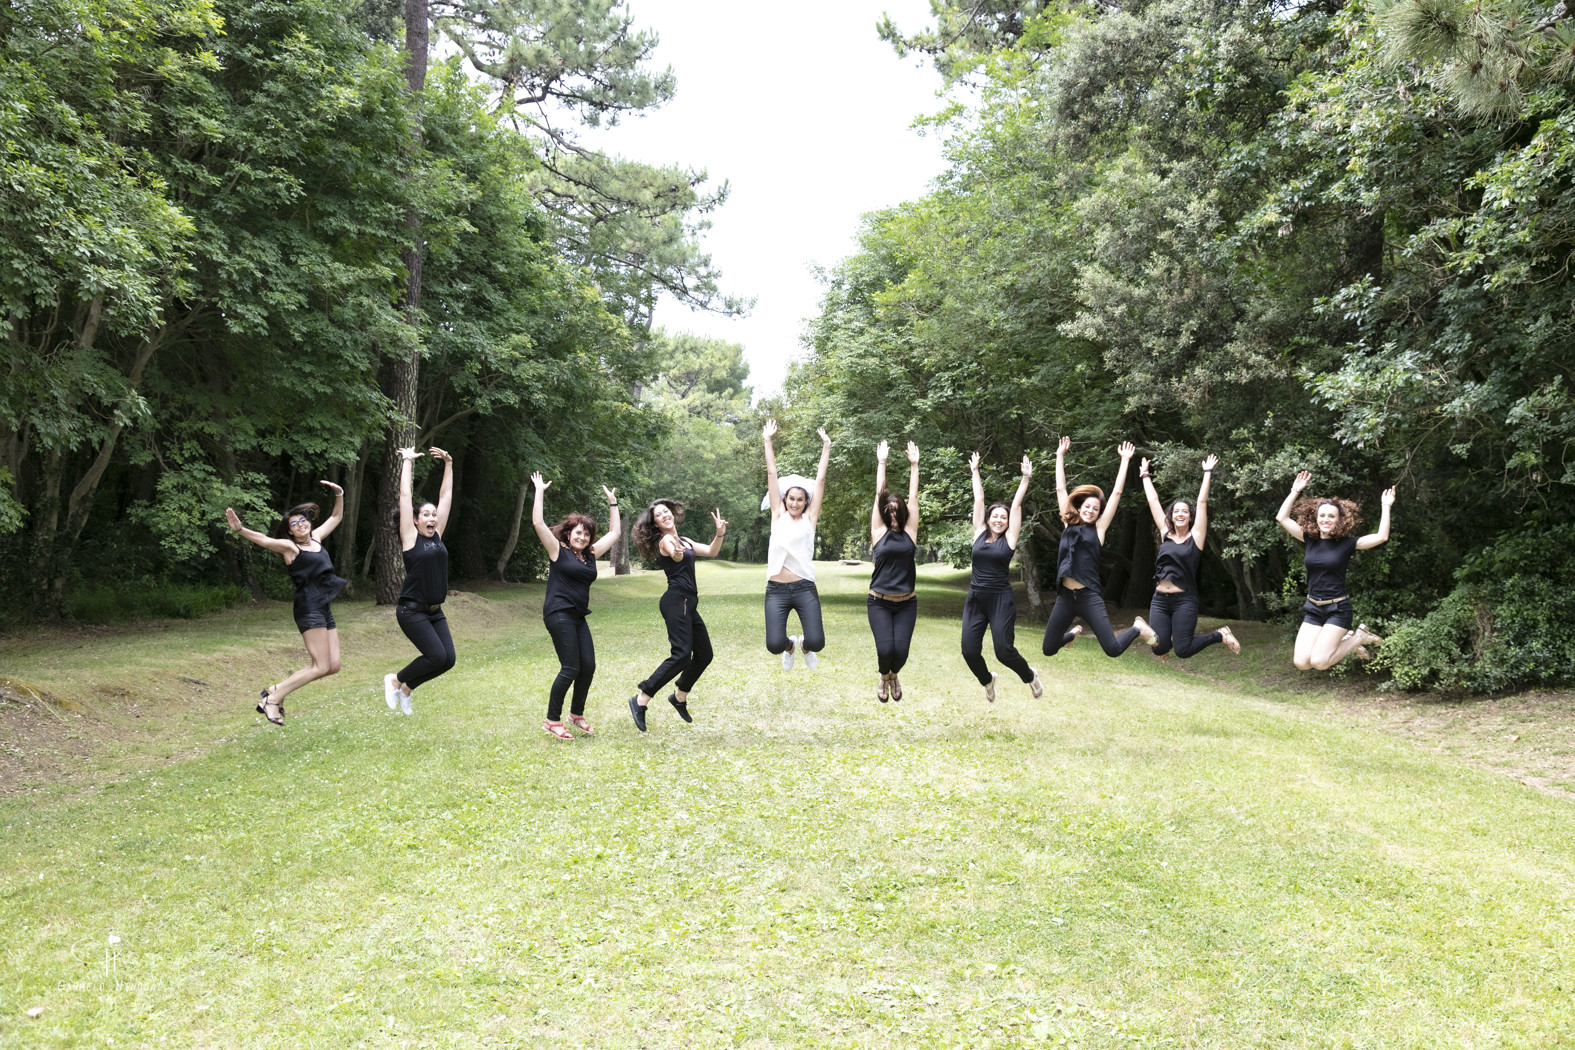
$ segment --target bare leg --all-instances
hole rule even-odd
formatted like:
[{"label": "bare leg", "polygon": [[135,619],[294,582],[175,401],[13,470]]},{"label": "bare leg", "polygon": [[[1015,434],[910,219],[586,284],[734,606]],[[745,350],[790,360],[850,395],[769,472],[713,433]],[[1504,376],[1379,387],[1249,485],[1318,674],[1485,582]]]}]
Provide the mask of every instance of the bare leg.
[{"label": "bare leg", "polygon": [[302,637],[312,663],[308,666],[296,672],[269,690],[269,698],[274,701],[281,700],[295,690],[315,680],[337,673],[340,669],[340,650],[337,629],[319,628],[304,630]]},{"label": "bare leg", "polygon": [[1303,622],[1300,626],[1295,642],[1293,660],[1295,667],[1300,670],[1310,670],[1313,666],[1312,660],[1314,648],[1322,631],[1321,627]]},{"label": "bare leg", "polygon": [[1338,625],[1325,625],[1320,630],[1311,655],[1312,666],[1319,670],[1327,670],[1336,665],[1367,638],[1366,633],[1348,632]]}]

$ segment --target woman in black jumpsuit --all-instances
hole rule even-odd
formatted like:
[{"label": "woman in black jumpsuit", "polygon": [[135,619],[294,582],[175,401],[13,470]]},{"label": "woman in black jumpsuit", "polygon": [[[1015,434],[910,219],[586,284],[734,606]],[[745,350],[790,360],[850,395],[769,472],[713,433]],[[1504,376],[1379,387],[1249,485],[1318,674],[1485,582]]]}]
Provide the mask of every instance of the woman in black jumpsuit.
[{"label": "woman in black jumpsuit", "polygon": [[280,556],[295,585],[294,618],[312,663],[275,685],[263,689],[256,709],[272,724],[283,725],[283,698],[301,686],[340,671],[339,637],[330,605],[348,582],[334,574],[332,562],[321,542],[337,527],[343,516],[343,489],[332,482],[320,482],[336,495],[333,511],[321,526],[312,527],[320,508],[314,502],[293,506],[280,520],[271,537],[243,527],[237,514],[230,507],[225,510],[228,527],[252,542]]},{"label": "woman in black jumpsuit", "polygon": [[702,548],[676,534],[684,506],[669,499],[657,499],[642,512],[633,530],[633,540],[644,557],[660,562],[669,584],[659,603],[670,643],[670,656],[639,686],[636,694],[628,699],[631,716],[638,731],[645,732],[647,708],[653,695],[676,677],[676,689],[667,699],[685,722],[694,721],[687,708],[687,696],[714,656],[707,630],[698,612],[698,597],[693,566],[696,556],[717,557],[727,525],[717,509],[711,512],[716,532],[710,544]]},{"label": "woman in black jumpsuit", "polygon": [[531,523],[549,558],[549,577],[542,609],[543,621],[553,642],[561,668],[550,689],[544,731],[561,741],[573,739],[562,719],[563,702],[572,685],[573,691],[568,723],[587,736],[595,732],[584,715],[588,691],[595,672],[594,644],[587,622],[590,587],[597,577],[596,561],[619,538],[620,520],[616,491],[603,486],[609,512],[609,531],[599,539],[595,536],[596,522],[586,514],[570,514],[551,529],[544,523],[543,496],[549,484],[538,471],[530,476],[536,490]]},{"label": "woman in black jumpsuit", "polygon": [[406,574],[396,608],[396,619],[401,630],[421,654],[402,669],[384,676],[385,699],[390,709],[400,709],[406,716],[413,714],[412,690],[452,669],[456,661],[455,649],[442,606],[447,594],[449,557],[442,538],[452,506],[453,458],[445,451],[433,446],[428,453],[445,464],[438,502],[413,507],[412,484],[412,463],[420,456],[414,448],[401,449],[400,501],[399,505],[401,542]]},{"label": "woman in black jumpsuit", "polygon": [[1152,652],[1163,657],[1173,650],[1179,658],[1186,659],[1212,644],[1222,642],[1234,653],[1240,653],[1240,645],[1228,626],[1201,636],[1194,636],[1200,607],[1197,577],[1207,533],[1209,492],[1212,473],[1219,460],[1211,454],[1202,463],[1203,477],[1194,511],[1193,506],[1183,499],[1173,500],[1167,515],[1151,478],[1149,460],[1143,459],[1140,464],[1140,475],[1151,514],[1162,539],[1156,557],[1155,592],[1151,601],[1149,621],[1157,638]]},{"label": "woman in black jumpsuit", "polygon": [[1034,698],[1041,697],[1043,689],[1037,674],[1015,648],[1015,602],[1009,578],[1009,565],[1014,553],[1021,526],[1021,507],[1032,473],[1032,463],[1026,455],[1022,458],[1020,483],[1010,508],[998,502],[986,508],[979,468],[980,456],[976,451],[970,461],[974,499],[973,515],[974,533],[970,585],[964,606],[960,648],[965,663],[985,690],[986,701],[995,701],[997,674],[989,670],[982,653],[985,626],[990,628],[996,658],[1028,685]]},{"label": "woman in black jumpsuit", "polygon": [[871,515],[872,552],[874,563],[866,611],[876,646],[880,682],[876,693],[879,702],[900,701],[903,695],[898,674],[907,661],[916,622],[916,539],[918,528],[918,447],[911,441],[906,445],[910,471],[907,500],[886,490],[886,466],[890,446],[883,440],[877,448],[876,496]]}]

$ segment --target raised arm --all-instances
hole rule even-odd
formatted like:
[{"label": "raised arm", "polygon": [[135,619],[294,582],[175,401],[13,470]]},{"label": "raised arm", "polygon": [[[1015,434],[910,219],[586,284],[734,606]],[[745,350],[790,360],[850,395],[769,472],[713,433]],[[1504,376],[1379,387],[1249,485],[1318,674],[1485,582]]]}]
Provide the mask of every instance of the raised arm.
[{"label": "raised arm", "polygon": [[985,507],[983,486],[979,470],[980,454],[976,452],[970,457],[970,464],[973,498],[973,516],[974,536],[975,540],[985,528]]},{"label": "raised arm", "polygon": [[1396,495],[1396,487],[1390,487],[1381,494],[1381,519],[1377,532],[1358,538],[1356,545],[1357,549],[1365,550],[1378,546],[1388,541],[1390,537],[1391,517],[1391,511]]},{"label": "raised arm", "polygon": [[919,505],[918,501],[919,485],[919,448],[910,440],[907,444],[907,455],[910,466],[909,491],[908,500],[909,517],[905,530],[916,544],[919,524]]},{"label": "raised arm", "polygon": [[1207,505],[1212,473],[1218,462],[1218,457],[1210,453],[1202,463],[1203,475],[1197,499],[1192,534],[1195,545],[1201,550],[1206,542],[1208,515]]},{"label": "raised arm", "polygon": [[1033,468],[1030,457],[1024,454],[1020,466],[1021,475],[1020,482],[1010,507],[1007,529],[1005,535],[1008,547],[1015,550],[1022,523],[1022,504],[1029,486]]},{"label": "raised arm", "polygon": [[1118,448],[1121,459],[1116,480],[1102,513],[1096,523],[1097,534],[1102,545],[1109,526],[1115,516],[1123,490],[1130,463],[1135,447],[1131,441],[1124,441]]},{"label": "raised arm", "polygon": [[439,536],[445,534],[452,506],[453,471],[452,456],[441,448],[431,447],[428,452],[433,458],[441,459],[444,464],[444,472],[440,487],[440,492],[436,507],[437,518],[436,529]]},{"label": "raised arm", "polygon": [[723,538],[726,532],[727,522],[720,517],[719,509],[714,509],[711,513],[716,531],[710,544],[705,547],[694,547],[696,556],[715,557],[720,553]]},{"label": "raised arm", "polygon": [[1290,492],[1276,513],[1276,521],[1291,535],[1298,541],[1305,542],[1304,531],[1291,515],[1292,507],[1302,491],[1310,480],[1310,472],[1302,471],[1297,474]]},{"label": "raised arm", "polygon": [[817,432],[823,443],[821,455],[818,466],[816,479],[808,508],[805,512],[812,522],[817,522],[823,500],[826,476],[828,471],[831,440],[824,428],[819,428]]},{"label": "raised arm", "polygon": [[319,482],[335,494],[335,500],[331,514],[323,523],[315,528],[312,533],[314,539],[320,543],[337,528],[343,518],[344,504],[342,487],[327,480]]},{"label": "raised arm", "polygon": [[551,482],[546,481],[539,471],[532,473],[530,477],[535,489],[532,512],[532,525],[538,539],[546,551],[549,563],[556,562],[560,551],[560,544],[556,536],[551,532],[544,519],[544,495]]},{"label": "raised arm", "polygon": [[881,515],[880,494],[886,489],[886,472],[889,444],[884,440],[877,445],[877,470],[875,492],[870,521],[871,539],[872,544],[877,543],[889,529]]},{"label": "raised arm", "polygon": [[621,526],[619,507],[615,489],[603,486],[603,490],[607,500],[609,513],[609,525],[608,530],[592,547],[593,557],[600,557],[609,550],[620,534]]},{"label": "raised arm", "polygon": [[412,500],[412,464],[418,455],[414,447],[400,449],[399,453],[402,458],[400,473],[399,504],[399,526],[402,551],[414,547],[416,536],[416,528],[414,522],[414,510]]},{"label": "raised arm", "polygon": [[229,528],[251,542],[284,558],[287,564],[292,560],[298,549],[292,540],[274,538],[243,526],[236,512],[231,508],[226,508],[225,515]]},{"label": "raised arm", "polygon": [[777,425],[774,418],[768,418],[762,430],[765,461],[768,474],[768,496],[770,503],[770,510],[773,521],[780,517],[783,511],[782,495],[779,489],[779,483],[772,438],[777,431]]},{"label": "raised arm", "polygon": [[1059,510],[1064,519],[1069,507],[1069,497],[1065,474],[1064,457],[1071,444],[1071,438],[1063,435],[1059,440],[1057,447],[1055,463],[1056,469],[1056,486]]},{"label": "raised arm", "polygon": [[1169,523],[1166,519],[1166,514],[1151,478],[1150,469],[1150,461],[1144,457],[1140,462],[1140,475],[1151,516],[1162,537],[1168,536],[1170,532]]}]

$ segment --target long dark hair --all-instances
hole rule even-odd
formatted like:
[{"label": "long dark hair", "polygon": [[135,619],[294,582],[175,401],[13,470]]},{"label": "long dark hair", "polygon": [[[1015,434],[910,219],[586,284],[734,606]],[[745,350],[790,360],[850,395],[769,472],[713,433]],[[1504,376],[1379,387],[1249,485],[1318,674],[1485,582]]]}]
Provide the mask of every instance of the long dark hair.
[{"label": "long dark hair", "polygon": [[1090,484],[1076,487],[1068,495],[1067,505],[1062,514],[1062,520],[1066,526],[1081,524],[1081,518],[1079,512],[1081,505],[1090,497],[1099,497],[1102,507],[1105,500],[1104,490],[1095,485]]},{"label": "long dark hair", "polygon": [[1176,504],[1184,504],[1188,509],[1189,514],[1188,523],[1188,535],[1196,524],[1196,508],[1192,500],[1184,498],[1178,498],[1165,503],[1165,525],[1161,535],[1162,540],[1174,535],[1173,512]]},{"label": "long dark hair", "polygon": [[910,511],[903,497],[883,489],[877,496],[877,503],[882,521],[890,528],[895,528],[896,531],[904,531],[910,516]]},{"label": "long dark hair", "polygon": [[304,516],[315,525],[320,513],[320,508],[318,504],[313,502],[309,502],[296,505],[287,510],[278,520],[271,534],[274,539],[293,539],[289,531],[288,523],[291,518],[298,516]]},{"label": "long dark hair", "polygon": [[587,530],[589,538],[585,555],[591,555],[591,546],[595,543],[597,535],[597,522],[588,515],[577,513],[567,514],[557,525],[551,527],[549,531],[557,538],[563,548],[568,549],[583,561],[588,560],[585,556],[574,550],[569,540],[570,535],[574,528],[583,525]]},{"label": "long dark hair", "polygon": [[[999,508],[1007,511],[1009,528],[1010,505],[1002,502],[995,502],[986,507],[983,518],[984,533],[987,537],[986,544],[994,543],[995,535],[991,531],[989,524],[989,519],[994,509]],[[1004,537],[1007,530],[1003,529],[999,535]]]},{"label": "long dark hair", "polygon": [[633,527],[632,538],[641,555],[650,561],[657,558],[661,532],[654,522],[654,509],[658,506],[667,506],[673,515],[675,528],[684,521],[684,504],[674,500],[661,498],[655,500],[642,511]]}]

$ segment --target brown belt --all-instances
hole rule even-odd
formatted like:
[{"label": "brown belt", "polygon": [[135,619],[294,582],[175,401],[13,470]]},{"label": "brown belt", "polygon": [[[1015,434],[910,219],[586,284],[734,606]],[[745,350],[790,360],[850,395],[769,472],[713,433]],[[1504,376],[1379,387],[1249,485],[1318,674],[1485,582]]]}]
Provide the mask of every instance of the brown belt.
[{"label": "brown belt", "polygon": [[1322,607],[1348,600],[1348,596],[1342,596],[1332,599],[1321,600],[1317,599],[1313,599],[1309,596],[1307,600],[1312,604]]},{"label": "brown belt", "polygon": [[900,602],[909,600],[915,598],[916,592],[912,591],[898,594],[886,594],[870,590],[869,595],[875,598],[889,601]]}]

